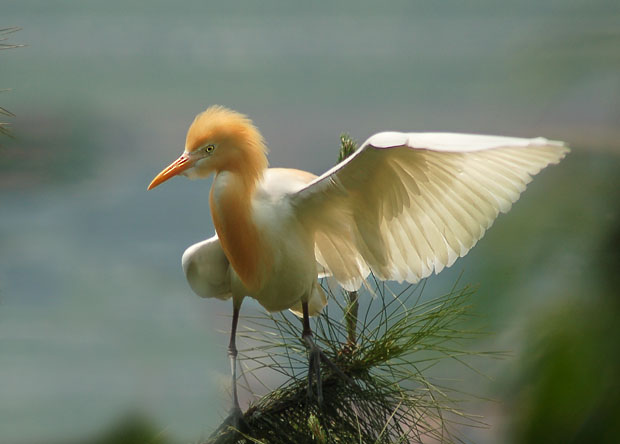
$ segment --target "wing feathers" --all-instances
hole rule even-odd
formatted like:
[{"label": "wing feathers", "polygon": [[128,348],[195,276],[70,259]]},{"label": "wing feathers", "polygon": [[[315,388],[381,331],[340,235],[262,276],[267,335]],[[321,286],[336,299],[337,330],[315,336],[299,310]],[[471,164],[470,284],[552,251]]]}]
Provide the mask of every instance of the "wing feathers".
[{"label": "wing feathers", "polygon": [[452,265],[457,258],[465,255],[485,233],[500,212],[507,212],[523,191],[534,175],[549,164],[558,163],[568,151],[564,144],[540,138],[527,139],[442,133],[381,133],[372,137],[353,155],[290,197],[299,218],[315,235],[317,261],[327,269],[348,289],[358,288],[371,269],[379,278],[413,282]]}]

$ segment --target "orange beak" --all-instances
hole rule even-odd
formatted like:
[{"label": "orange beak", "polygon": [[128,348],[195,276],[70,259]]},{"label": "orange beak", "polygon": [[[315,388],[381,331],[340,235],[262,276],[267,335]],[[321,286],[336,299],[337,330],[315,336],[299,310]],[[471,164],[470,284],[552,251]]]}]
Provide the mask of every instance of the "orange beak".
[{"label": "orange beak", "polygon": [[186,154],[182,154],[179,158],[172,163],[157,175],[148,186],[147,191],[157,186],[166,181],[172,177],[177,175],[181,173],[189,168],[193,165],[189,158]]}]

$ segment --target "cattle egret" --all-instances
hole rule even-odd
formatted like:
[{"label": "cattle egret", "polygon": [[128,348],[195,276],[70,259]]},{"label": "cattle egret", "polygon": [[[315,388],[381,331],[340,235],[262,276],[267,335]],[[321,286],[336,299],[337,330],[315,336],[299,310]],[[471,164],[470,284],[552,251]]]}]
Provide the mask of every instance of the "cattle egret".
[{"label": "cattle egret", "polygon": [[[469,134],[384,132],[373,135],[352,155],[319,177],[297,169],[267,168],[266,146],[260,132],[246,116],[221,106],[212,106],[197,116],[188,131],[184,151],[179,158],[158,174],[148,186],[149,190],[176,175],[202,179],[215,174],[209,197],[210,208],[216,235],[188,248],[182,256],[183,269],[193,291],[205,298],[233,299],[233,315],[229,348],[233,382],[233,412],[240,413],[236,387],[236,355],[235,337],[240,307],[245,296],[253,297],[269,312],[290,309],[303,317],[303,339],[310,351],[310,367],[317,367],[321,354],[312,338],[308,317],[319,312],[327,301],[317,279],[321,275],[332,275],[345,290],[356,291],[371,271],[380,279],[414,283],[451,265],[471,249],[491,225],[500,212],[507,212],[534,175],[550,164],[558,163],[569,150],[564,143],[540,138],[531,139]],[[317,380],[317,398],[321,399],[320,384]]]}]

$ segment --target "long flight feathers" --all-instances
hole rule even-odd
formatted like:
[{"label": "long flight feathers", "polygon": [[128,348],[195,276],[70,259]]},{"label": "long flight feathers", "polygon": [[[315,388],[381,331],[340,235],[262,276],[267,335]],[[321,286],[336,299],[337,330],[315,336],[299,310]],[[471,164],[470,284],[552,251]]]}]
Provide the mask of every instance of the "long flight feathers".
[{"label": "long flight feathers", "polygon": [[539,138],[533,139],[446,133],[405,133],[389,132],[374,135],[353,155],[289,197],[301,222],[315,234],[317,261],[330,272],[348,290],[358,289],[370,269],[381,279],[415,282],[454,263],[457,258],[465,255],[486,232],[500,212],[507,212],[534,175],[550,164],[558,163],[569,150],[563,143]]}]

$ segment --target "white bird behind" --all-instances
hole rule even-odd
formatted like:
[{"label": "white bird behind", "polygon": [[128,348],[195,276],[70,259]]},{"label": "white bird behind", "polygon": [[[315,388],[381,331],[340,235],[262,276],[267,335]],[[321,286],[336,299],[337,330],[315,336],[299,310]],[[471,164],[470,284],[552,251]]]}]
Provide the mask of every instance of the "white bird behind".
[{"label": "white bird behind", "polygon": [[[253,297],[270,312],[289,308],[301,314],[300,301],[309,294],[309,314],[317,313],[327,301],[316,279],[323,272],[330,274],[348,291],[357,290],[371,270],[379,279],[415,282],[452,265],[458,257],[464,256],[484,234],[500,212],[507,212],[534,175],[550,164],[558,163],[569,150],[563,143],[542,138],[531,139],[448,133],[410,133],[386,132],[373,135],[350,157],[319,177],[303,171],[277,168],[265,170],[252,198],[252,220],[258,229],[263,245],[270,245],[270,250],[262,253],[271,264],[261,287],[249,292],[231,266],[216,236],[187,248],[183,256],[183,267],[190,286],[200,297],[233,298]],[[219,173],[214,181],[213,196],[228,185],[226,173]]]}]

